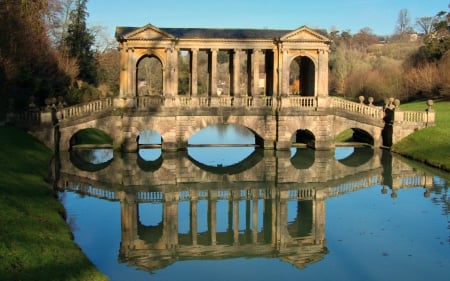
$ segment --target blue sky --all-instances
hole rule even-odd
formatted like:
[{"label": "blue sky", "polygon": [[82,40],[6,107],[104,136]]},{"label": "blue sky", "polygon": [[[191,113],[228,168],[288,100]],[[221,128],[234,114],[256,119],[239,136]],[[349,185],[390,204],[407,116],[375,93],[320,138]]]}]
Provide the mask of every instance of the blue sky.
[{"label": "blue sky", "polygon": [[150,23],[158,27],[199,27],[222,28],[258,28],[281,29],[295,29],[304,25],[314,28],[320,28],[330,30],[334,27],[341,31],[350,30],[352,34],[357,33],[361,28],[370,27],[376,35],[389,35],[394,32],[399,12],[403,8],[408,10],[412,24],[418,17],[433,16],[440,11],[449,11],[450,0],[322,0],[318,1],[286,0],[190,0],[124,0],[120,1],[112,0],[88,0],[88,7],[89,16],[88,23],[92,26],[103,26],[112,37],[116,26],[133,26],[140,27]]}]

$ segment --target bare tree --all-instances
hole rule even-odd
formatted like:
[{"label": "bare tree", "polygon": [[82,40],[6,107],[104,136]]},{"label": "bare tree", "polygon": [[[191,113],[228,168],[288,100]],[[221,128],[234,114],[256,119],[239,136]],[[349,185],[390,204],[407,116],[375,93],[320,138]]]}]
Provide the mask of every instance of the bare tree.
[{"label": "bare tree", "polygon": [[425,34],[426,35],[427,35],[432,32],[433,27],[435,22],[436,22],[436,18],[432,17],[423,17],[416,19],[416,26],[418,26],[419,30]]},{"label": "bare tree", "polygon": [[53,43],[57,48],[62,48],[64,38],[67,36],[67,32],[69,24],[69,19],[70,13],[74,8],[75,0],[50,0],[49,3],[49,11],[46,16],[47,17],[46,22],[47,20],[48,30],[49,36]]},{"label": "bare tree", "polygon": [[406,9],[401,9],[399,12],[397,21],[396,32],[398,34],[405,34],[410,32],[414,30],[413,29],[411,25],[411,21],[409,13],[410,12]]}]

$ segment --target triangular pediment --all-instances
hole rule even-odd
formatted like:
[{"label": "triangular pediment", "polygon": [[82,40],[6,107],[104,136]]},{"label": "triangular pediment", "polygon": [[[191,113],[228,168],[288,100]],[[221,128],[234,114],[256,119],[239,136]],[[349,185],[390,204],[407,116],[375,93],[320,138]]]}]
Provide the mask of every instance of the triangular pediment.
[{"label": "triangular pediment", "polygon": [[141,28],[139,28],[129,33],[125,34],[124,34],[123,38],[127,40],[156,40],[169,39],[173,39],[174,37],[173,35],[169,34],[154,26],[150,24],[147,25]]},{"label": "triangular pediment", "polygon": [[330,39],[323,35],[305,26],[303,26],[287,34],[280,38],[281,40],[286,41],[311,41],[328,42],[331,40]]}]

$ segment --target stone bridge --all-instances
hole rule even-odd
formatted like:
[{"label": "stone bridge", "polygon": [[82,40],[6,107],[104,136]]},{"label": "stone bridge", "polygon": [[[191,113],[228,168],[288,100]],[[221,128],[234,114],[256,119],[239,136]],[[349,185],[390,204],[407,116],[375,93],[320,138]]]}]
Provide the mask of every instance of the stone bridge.
[{"label": "stone bridge", "polygon": [[[55,113],[41,112],[39,118],[40,126],[32,132],[51,148],[55,148],[55,135],[52,124],[53,121],[59,135],[56,142],[61,150],[70,150],[74,143],[73,138],[80,130],[91,128],[102,130],[113,138],[113,147],[128,152],[139,150],[139,134],[146,130],[158,131],[161,135],[161,147],[163,151],[174,151],[187,149],[189,138],[198,131],[210,125],[219,124],[232,124],[244,126],[254,133],[256,146],[266,149],[287,150],[297,143],[305,143],[318,150],[331,150],[335,148],[337,135],[348,129],[365,136],[364,141],[375,147],[388,146],[383,143],[382,135],[386,125],[383,120],[385,107],[348,101],[337,97],[327,97],[323,98],[291,96],[283,97],[240,97],[177,97],[136,97],[130,106],[130,99],[126,99],[129,107],[123,107],[122,99],[110,98],[59,109]],[[396,143],[406,136],[422,128],[434,125],[434,111],[426,110],[419,112],[402,111],[398,108],[394,108],[392,126],[392,143]],[[296,137],[302,130],[311,138],[301,139]]]},{"label": "stone bridge", "polygon": [[[336,136],[347,129],[353,129],[355,136],[377,147],[390,146],[414,131],[434,124],[434,112],[430,110],[419,112],[401,112],[393,98],[383,106],[373,106],[371,97],[365,105],[363,96],[358,103],[328,95],[328,57],[330,40],[319,30],[314,30],[304,26],[294,30],[248,29],[159,28],[150,24],[143,27],[117,27],[116,34],[120,52],[120,87],[119,96],[64,108],[54,105],[53,114],[44,111],[38,118],[41,125],[35,134],[52,148],[70,150],[73,136],[79,131],[88,128],[100,129],[112,137],[114,147],[126,151],[137,151],[139,134],[146,129],[161,133],[163,151],[173,151],[186,149],[189,139],[193,134],[209,125],[218,124],[239,124],[255,133],[255,144],[264,149],[288,150],[294,143],[305,143],[318,150],[333,150]],[[51,124],[56,125],[57,133],[53,132]]]}]

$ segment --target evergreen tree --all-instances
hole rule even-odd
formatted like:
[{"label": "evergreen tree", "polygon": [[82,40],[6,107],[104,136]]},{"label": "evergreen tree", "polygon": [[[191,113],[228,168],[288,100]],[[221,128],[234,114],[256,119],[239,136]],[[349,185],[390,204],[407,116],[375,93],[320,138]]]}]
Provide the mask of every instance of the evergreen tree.
[{"label": "evergreen tree", "polygon": [[95,39],[91,31],[87,28],[86,21],[88,14],[86,5],[88,0],[76,0],[75,7],[70,14],[70,23],[68,27],[67,34],[65,41],[69,56],[77,59],[79,67],[79,73],[78,78],[88,83],[95,85],[97,84],[97,69],[96,60],[92,48]]}]

